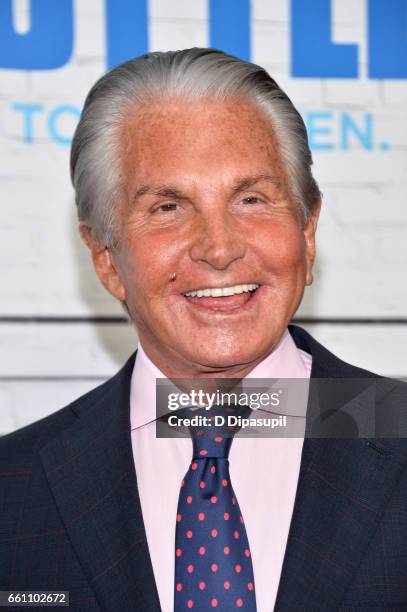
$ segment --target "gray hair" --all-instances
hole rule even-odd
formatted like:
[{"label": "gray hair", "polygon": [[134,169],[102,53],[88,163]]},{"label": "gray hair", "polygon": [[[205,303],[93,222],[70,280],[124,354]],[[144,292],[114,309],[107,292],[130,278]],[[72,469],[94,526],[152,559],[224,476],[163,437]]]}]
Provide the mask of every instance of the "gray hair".
[{"label": "gray hair", "polygon": [[97,81],[88,94],[72,143],[71,154],[71,178],[75,191],[79,220],[88,222],[99,241],[108,246],[115,246],[115,211],[121,188],[119,177],[120,173],[120,149],[119,134],[123,119],[130,107],[147,104],[174,94],[186,98],[212,98],[223,100],[232,97],[240,97],[254,102],[269,116],[287,174],[292,194],[305,222],[321,197],[320,191],[311,171],[312,159],[304,122],[289,98],[263,68],[255,64],[244,61],[215,49],[193,48],[179,51],[152,52],[126,62],[113,69]]}]

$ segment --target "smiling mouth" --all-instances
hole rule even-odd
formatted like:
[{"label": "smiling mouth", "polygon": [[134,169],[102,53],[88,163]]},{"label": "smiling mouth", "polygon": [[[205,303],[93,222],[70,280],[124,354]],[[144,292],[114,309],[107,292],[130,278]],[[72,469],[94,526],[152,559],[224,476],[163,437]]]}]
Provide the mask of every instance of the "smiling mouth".
[{"label": "smiling mouth", "polygon": [[252,283],[250,284],[239,284],[223,287],[211,287],[191,290],[182,294],[191,304],[202,308],[208,310],[225,312],[230,311],[235,311],[245,305],[252,299],[261,285]]},{"label": "smiling mouth", "polygon": [[242,293],[253,292],[260,286],[257,284],[240,284],[224,287],[220,287],[199,289],[190,291],[183,294],[187,297],[199,297],[197,298],[206,297],[223,297],[242,294]]}]

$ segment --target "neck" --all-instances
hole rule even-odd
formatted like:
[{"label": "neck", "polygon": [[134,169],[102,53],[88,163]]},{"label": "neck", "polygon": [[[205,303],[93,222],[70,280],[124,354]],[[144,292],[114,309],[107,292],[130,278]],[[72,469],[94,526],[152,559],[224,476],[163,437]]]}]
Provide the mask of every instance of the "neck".
[{"label": "neck", "polygon": [[250,372],[279,346],[280,341],[270,350],[257,356],[251,362],[228,364],[224,366],[213,366],[197,362],[185,361],[179,358],[178,354],[170,349],[166,355],[161,351],[157,351],[154,346],[149,343],[145,343],[140,339],[142,348],[144,352],[150,360],[160,371],[165,377],[172,380],[177,379],[194,379],[205,380],[205,384],[209,387],[214,379],[231,379],[235,381],[231,386],[235,385],[237,381],[246,377]]}]

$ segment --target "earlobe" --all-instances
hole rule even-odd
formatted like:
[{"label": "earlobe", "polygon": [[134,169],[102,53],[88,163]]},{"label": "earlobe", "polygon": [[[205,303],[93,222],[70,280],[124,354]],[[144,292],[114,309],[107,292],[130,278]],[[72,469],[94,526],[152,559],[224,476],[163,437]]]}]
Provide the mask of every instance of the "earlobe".
[{"label": "earlobe", "polygon": [[112,254],[109,247],[104,246],[102,250],[99,250],[92,254],[94,266],[100,280],[106,289],[118,300],[123,301],[126,299],[126,292],[118,271]]},{"label": "earlobe", "polygon": [[314,279],[312,270],[316,253],[316,249],[315,236],[320,212],[321,202],[319,201],[313,208],[309,219],[304,228],[304,234],[306,245],[306,275],[305,284],[308,286],[312,284]]},{"label": "earlobe", "polygon": [[91,227],[83,223],[79,224],[79,231],[82,239],[90,250],[95,271],[99,279],[105,288],[118,300],[123,301],[126,299],[126,292],[122,282],[112,253],[109,247],[99,242],[94,236]]},{"label": "earlobe", "polygon": [[312,269],[308,269],[307,271],[305,285],[307,286],[311,286],[313,282],[314,278],[313,274]]}]

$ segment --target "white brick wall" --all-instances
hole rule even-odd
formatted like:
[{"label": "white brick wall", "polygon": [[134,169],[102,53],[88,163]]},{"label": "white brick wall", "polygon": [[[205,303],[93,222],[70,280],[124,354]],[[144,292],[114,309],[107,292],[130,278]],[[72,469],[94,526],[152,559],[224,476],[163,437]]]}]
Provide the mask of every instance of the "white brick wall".
[{"label": "white brick wall", "polygon": [[[45,126],[48,114],[55,106],[68,104],[80,108],[89,87],[105,70],[105,45],[102,0],[75,1],[75,46],[72,60],[59,70],[22,72],[0,69],[0,182],[2,190],[2,222],[0,228],[0,319],[0,432],[8,431],[50,413],[113,373],[136,346],[136,334],[126,324],[100,325],[81,323],[5,323],[4,317],[49,317],[124,316],[120,306],[101,288],[93,272],[87,252],[76,235],[76,219],[68,173],[69,147],[53,142]],[[290,0],[252,0],[252,59],[266,67],[303,112],[324,111],[333,112],[331,141],[337,145],[340,112],[348,112],[358,122],[366,111],[373,114],[375,149],[364,151],[354,140],[351,150],[315,151],[315,173],[324,194],[324,208],[320,223],[315,286],[306,293],[299,315],[308,319],[351,318],[393,318],[407,320],[406,242],[407,218],[405,202],[407,195],[407,81],[377,81],[367,79],[365,4],[364,0],[334,0],[332,30],[334,41],[359,43],[360,79],[293,79],[290,75]],[[360,325],[312,324],[308,329],[345,359],[384,374],[407,377],[407,325]],[[207,0],[149,0],[150,48],[165,49],[208,45]],[[34,116],[34,143],[25,143],[22,138],[22,115],[11,108],[14,102],[43,104],[44,111]],[[71,132],[75,121],[67,116],[57,125],[62,133]],[[387,141],[391,149],[383,151],[377,145]]]}]

